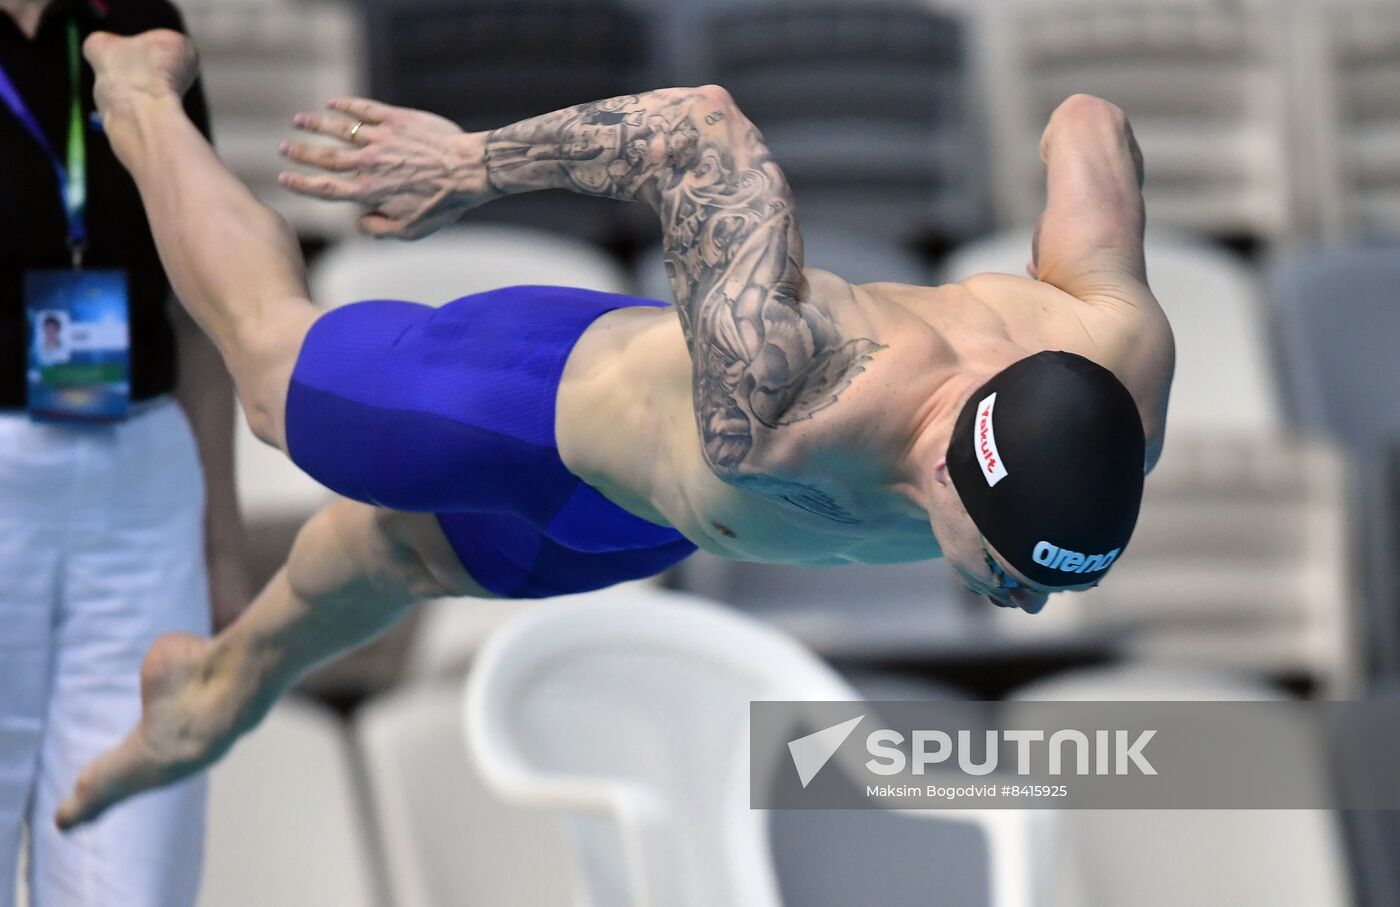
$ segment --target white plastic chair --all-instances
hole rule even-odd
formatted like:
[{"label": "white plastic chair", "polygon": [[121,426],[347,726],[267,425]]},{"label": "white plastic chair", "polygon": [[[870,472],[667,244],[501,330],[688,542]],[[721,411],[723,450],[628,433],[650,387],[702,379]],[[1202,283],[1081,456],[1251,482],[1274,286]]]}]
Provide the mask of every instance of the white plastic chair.
[{"label": "white plastic chair", "polygon": [[1107,582],[1091,591],[1057,596],[1034,622],[1007,623],[1007,631],[1040,632],[1070,626],[1115,637],[1124,653],[1185,666],[1217,666],[1256,675],[1308,678],[1329,698],[1345,698],[1356,693],[1361,676],[1360,607],[1353,570],[1346,471],[1335,449],[1320,443],[1197,437],[1169,441],[1158,467],[1149,478],[1135,536]]},{"label": "white plastic chair", "polygon": [[1297,231],[1290,188],[1288,3],[1254,0],[1224,3],[1213,0],[988,0],[974,7],[980,46],[974,57],[985,92],[984,111],[991,137],[994,199],[1000,223],[1009,226],[1034,222],[1044,198],[1043,167],[1038,156],[1039,140],[1052,109],[1069,95],[1080,92],[1098,95],[1126,109],[1147,161],[1149,210],[1160,222],[1226,235],[1285,238]]},{"label": "white plastic chair", "polygon": [[[1294,907],[1333,907],[1352,903],[1344,834],[1337,813],[1317,809],[1068,810],[1061,813],[1064,871],[1077,875],[1098,904],[1167,907],[1188,904],[1266,907],[1286,903]],[[1086,669],[1040,681],[1015,691],[1003,720],[1010,725],[1024,702],[1278,701],[1287,697],[1246,674],[1227,670],[1149,662],[1099,669]],[[1296,779],[1298,784],[1315,784],[1320,792],[1330,782],[1326,777]]]},{"label": "white plastic chair", "polygon": [[630,286],[625,272],[595,246],[571,238],[533,228],[487,225],[475,225],[446,230],[409,244],[356,238],[338,245],[317,260],[309,275],[313,299],[320,305],[334,307],[365,299],[403,299],[437,306],[462,296],[513,285],[534,284],[575,287],[624,294]]},{"label": "white plastic chair", "polygon": [[[1268,331],[1257,280],[1246,266],[1222,250],[1171,233],[1152,230],[1148,236],[1146,254],[1149,283],[1172,325],[1176,346],[1176,364],[1167,424],[1167,445],[1177,436],[1202,433],[1250,436],[1281,433],[1282,427],[1278,390],[1268,346]],[[1031,249],[1031,229],[1012,229],[955,249],[945,263],[943,279],[951,282],[989,271],[1024,276]]]},{"label": "white plastic chair", "polygon": [[[518,619],[488,642],[468,683],[465,702],[467,737],[487,784],[508,802],[548,810],[566,818],[584,867],[580,903],[644,907],[729,904],[775,907],[781,903],[769,850],[767,812],[749,809],[748,716],[750,700],[849,701],[860,698],[830,670],[792,640],[716,606],[657,592],[651,601],[610,602],[603,592],[590,601],[542,607]],[[965,823],[986,837],[991,867],[991,904],[1010,907],[1047,903],[1052,888],[1050,814],[1007,810],[959,811],[918,812],[929,821]]]},{"label": "white plastic chair", "polygon": [[203,888],[197,907],[375,907],[381,903],[378,872],[366,832],[366,814],[360,798],[348,737],[337,716],[305,700],[288,699],[277,705],[261,724],[211,771],[207,846]]},{"label": "white plastic chair", "polygon": [[475,905],[527,904],[531,907],[565,907],[572,902],[573,851],[555,815],[517,807],[503,802],[486,788],[462,738],[461,683],[417,684],[376,699],[357,713],[354,734],[363,758],[381,851],[384,855],[393,907],[471,907]]}]

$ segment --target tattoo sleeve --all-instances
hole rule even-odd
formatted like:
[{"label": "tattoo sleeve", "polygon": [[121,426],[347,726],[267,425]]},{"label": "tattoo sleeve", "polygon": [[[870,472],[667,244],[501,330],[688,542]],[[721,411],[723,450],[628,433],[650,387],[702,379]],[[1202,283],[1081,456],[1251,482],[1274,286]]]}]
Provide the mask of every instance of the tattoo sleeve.
[{"label": "tattoo sleeve", "polygon": [[502,195],[552,187],[648,203],[660,214],[665,261],[694,368],[695,409],[705,458],[718,476],[837,522],[855,522],[847,512],[817,488],[766,473],[748,461],[759,433],[805,420],[832,404],[881,346],[869,338],[846,337],[820,303],[800,299],[803,252],[791,191],[759,134],[720,88],[663,90],[580,105],[490,132],[485,143],[486,174],[491,187]]}]

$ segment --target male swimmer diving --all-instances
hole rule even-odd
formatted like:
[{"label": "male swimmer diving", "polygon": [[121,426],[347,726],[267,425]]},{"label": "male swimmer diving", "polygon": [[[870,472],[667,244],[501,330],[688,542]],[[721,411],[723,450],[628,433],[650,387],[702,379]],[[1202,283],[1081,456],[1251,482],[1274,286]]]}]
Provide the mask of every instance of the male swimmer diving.
[{"label": "male swimmer diving", "polygon": [[1171,331],[1145,280],[1141,158],[1122,110],[1090,96],[1072,96],[1052,114],[1041,144],[1049,191],[1027,278],[987,274],[942,287],[850,283],[804,265],[799,223],[785,178],[755,129],[721,87],[677,88],[586,104],[487,132],[466,134],[439,116],[356,99],[333,102],[333,113],[299,116],[300,128],[344,140],[338,149],[289,144],[284,153],[323,172],[284,175],[284,186],[307,195],[362,203],[367,234],[421,237],[498,196],[553,187],[648,203],[660,216],[675,305],[566,288],[510,287],[437,307],[378,300],[324,312],[311,305],[294,234],[227,171],[179,104],[197,69],[193,46],[171,31],[126,39],[94,34],[85,45],[108,138],[137,183],[175,292],[222,352],[254,431],[344,498],[304,526],[287,563],[235,624],[211,640],[173,633],[153,645],[143,670],[144,718],[128,739],[88,768],[57,817],[64,828],[91,819],[126,796],[179,779],[212,763],[310,666],[379,632],[419,599],[443,595],[540,596],[592,589],[662,571],[699,547],[731,558],[801,564],[882,563],[946,557],[967,587],[999,604],[1037,611],[1051,592],[1093,586],[1118,558],[1136,523],[1144,475],[1159,455],[1174,357]]}]

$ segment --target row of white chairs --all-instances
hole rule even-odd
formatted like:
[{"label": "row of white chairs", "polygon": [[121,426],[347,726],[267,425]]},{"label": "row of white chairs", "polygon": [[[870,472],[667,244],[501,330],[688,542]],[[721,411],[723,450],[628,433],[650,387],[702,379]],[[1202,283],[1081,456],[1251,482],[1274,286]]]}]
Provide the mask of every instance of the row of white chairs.
[{"label": "row of white chairs", "polygon": [[[467,907],[513,903],[631,907],[845,905],[857,898],[902,904],[939,903],[953,891],[967,907],[1167,907],[1181,903],[1329,907],[1351,902],[1346,851],[1335,815],[1321,811],[973,811],[768,813],[749,808],[748,729],[750,700],[861,700],[861,694],[801,645],[755,621],[689,596],[637,585],[540,604],[496,619],[475,650],[465,698],[460,665],[371,702],[348,729],[318,706],[284,703],[214,770],[208,862],[201,906],[305,907],[386,904],[398,907]],[[1081,674],[1024,688],[1019,700],[1271,700],[1280,694],[1243,674],[1158,663]],[[444,600],[431,622],[443,627],[471,603]]]}]

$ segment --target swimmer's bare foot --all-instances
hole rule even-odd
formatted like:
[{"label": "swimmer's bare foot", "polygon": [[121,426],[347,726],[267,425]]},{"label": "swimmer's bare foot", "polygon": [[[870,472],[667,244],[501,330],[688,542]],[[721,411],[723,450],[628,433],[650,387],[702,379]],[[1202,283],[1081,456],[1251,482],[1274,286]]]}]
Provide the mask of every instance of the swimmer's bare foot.
[{"label": "swimmer's bare foot", "polygon": [[119,745],[98,757],[82,771],[70,796],[63,802],[54,820],[62,831],[95,819],[110,807],[138,793],[183,779],[209,765],[231,746],[241,727],[256,721],[257,715],[244,716],[239,706],[245,700],[232,691],[237,677],[228,659],[210,640],[182,633],[169,633],[157,639],[146,655],[141,671],[142,716],[139,723]]},{"label": "swimmer's bare foot", "polygon": [[192,41],[177,32],[161,29],[126,38],[103,32],[91,34],[84,43],[83,52],[96,74],[94,96],[105,126],[112,127],[114,121],[133,113],[133,105],[149,101],[178,103],[193,82],[198,71],[198,58]]}]

